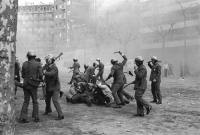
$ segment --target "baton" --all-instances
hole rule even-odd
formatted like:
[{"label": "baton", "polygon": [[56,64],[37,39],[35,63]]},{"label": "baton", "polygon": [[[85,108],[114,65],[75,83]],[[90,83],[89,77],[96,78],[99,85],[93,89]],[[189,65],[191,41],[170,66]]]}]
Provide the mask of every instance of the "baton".
[{"label": "baton", "polygon": [[126,85],[121,89],[123,89],[132,84],[134,84],[132,82]]},{"label": "baton", "polygon": [[132,76],[134,75],[130,72],[130,71],[128,72],[123,72],[128,74]]},{"label": "baton", "polygon": [[119,51],[115,52],[114,53],[114,54],[119,53],[121,52]]}]

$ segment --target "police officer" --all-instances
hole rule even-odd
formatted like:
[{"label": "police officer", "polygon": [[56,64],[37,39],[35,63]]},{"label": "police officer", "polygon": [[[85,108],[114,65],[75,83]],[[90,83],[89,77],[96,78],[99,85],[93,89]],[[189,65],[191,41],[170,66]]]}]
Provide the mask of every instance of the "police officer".
[{"label": "police officer", "polygon": [[104,66],[104,65],[100,60],[98,57],[96,60],[98,62],[98,66],[99,70],[98,68],[99,71],[96,76],[96,78],[97,80],[100,76],[100,80],[103,80]]},{"label": "police officer", "polygon": [[162,104],[162,98],[160,90],[161,76],[161,66],[159,64],[156,56],[152,56],[151,59],[152,60],[148,62],[148,65],[151,69],[150,79],[151,83],[151,89],[153,97],[153,101],[151,101],[151,103]]},{"label": "police officer", "polygon": [[[15,63],[15,76],[14,81],[15,79],[15,84],[20,84],[20,80],[21,68],[20,64],[17,57],[14,59],[16,60]],[[19,86],[15,85],[15,97],[17,92],[17,87]],[[16,100],[16,97],[15,98]]]},{"label": "police officer", "polygon": [[112,58],[111,63],[113,66],[112,65],[111,71],[109,75],[105,81],[106,81],[112,77],[114,78],[114,80],[113,84],[111,88],[113,96],[117,104],[115,104],[117,105],[113,107],[116,108],[121,108],[121,105],[124,105],[123,92],[124,94],[123,87],[126,81],[125,76],[123,72],[123,68],[127,61],[127,59],[125,55],[120,52],[118,53],[123,57],[124,61],[123,59],[122,63],[117,63],[119,62],[115,59],[113,59]]},{"label": "police officer", "polygon": [[80,77],[82,81],[88,83],[92,82],[95,83],[96,82],[95,71],[96,67],[97,69],[97,63],[95,63],[97,62],[93,63],[93,65],[88,67],[83,75]]},{"label": "police officer", "polygon": [[53,102],[53,103],[56,109],[58,114],[58,118],[55,120],[60,120],[64,119],[64,115],[63,114],[58,100],[59,96],[60,88],[61,88],[59,79],[58,74],[58,69],[55,63],[54,64],[55,60],[52,54],[50,54],[47,58],[48,69],[43,71],[44,77],[45,75],[46,91],[46,100],[45,98],[46,106],[45,113],[42,115],[49,115],[47,114],[51,113],[51,105],[50,107],[51,97]]},{"label": "police officer", "polygon": [[27,119],[28,111],[29,101],[31,96],[33,103],[33,109],[32,116],[35,120],[35,122],[38,122],[39,120],[39,108],[37,98],[37,88],[39,85],[39,81],[36,80],[42,79],[42,68],[40,63],[36,61],[35,60],[36,55],[34,51],[32,50],[27,53],[27,55],[28,61],[24,62],[22,68],[22,77],[24,80],[24,84],[23,88],[24,94],[24,102],[22,106],[19,122],[23,123],[27,123],[29,122]]},{"label": "police officer", "polygon": [[143,61],[144,61],[142,57],[140,56],[139,56],[135,58],[135,62],[136,66],[134,66],[134,71],[136,78],[135,76],[135,81],[132,83],[136,85],[134,87],[135,93],[135,97],[137,104],[137,114],[133,116],[144,116],[144,107],[145,107],[147,111],[146,115],[148,115],[150,113],[152,106],[149,105],[142,97],[147,87],[147,79],[146,81],[147,74],[147,70],[145,66],[143,65]]},{"label": "police officer", "polygon": [[71,69],[73,69],[73,75],[71,81],[67,84],[72,84],[74,81],[75,76],[79,74],[80,72],[79,67],[80,69],[80,63],[79,65],[78,59],[75,58],[73,59],[74,63],[72,67],[68,67]]}]

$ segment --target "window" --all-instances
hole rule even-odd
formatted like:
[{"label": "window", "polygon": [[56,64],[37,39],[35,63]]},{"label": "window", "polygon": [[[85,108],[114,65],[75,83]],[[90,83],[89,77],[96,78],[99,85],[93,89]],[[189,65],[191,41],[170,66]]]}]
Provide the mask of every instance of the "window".
[{"label": "window", "polygon": [[46,12],[46,7],[42,8],[44,9],[44,12]]},{"label": "window", "polygon": [[58,6],[56,4],[55,9],[56,10],[58,10]]},{"label": "window", "polygon": [[62,37],[62,33],[60,33],[60,37]]},{"label": "window", "polygon": [[26,11],[27,12],[29,12],[29,8],[27,6]]},{"label": "window", "polygon": [[40,12],[40,7],[36,8],[38,9],[38,12]]},{"label": "window", "polygon": [[58,17],[56,14],[55,18],[57,19]]},{"label": "window", "polygon": [[70,10],[68,10],[67,13],[68,17],[70,14]]},{"label": "window", "polygon": [[30,12],[32,12],[32,8],[30,6],[29,11]]},{"label": "window", "polygon": [[62,16],[62,14],[60,12],[59,18],[63,17]]},{"label": "window", "polygon": [[40,7],[40,11],[42,12],[43,11],[43,7]]},{"label": "window", "polygon": [[62,8],[62,4],[60,2],[59,7],[60,10]]}]

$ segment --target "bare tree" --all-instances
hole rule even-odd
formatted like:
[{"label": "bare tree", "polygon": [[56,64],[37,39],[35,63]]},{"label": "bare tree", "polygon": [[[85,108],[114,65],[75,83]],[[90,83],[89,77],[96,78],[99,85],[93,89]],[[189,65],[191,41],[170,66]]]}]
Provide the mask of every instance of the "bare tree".
[{"label": "bare tree", "polygon": [[117,41],[123,46],[124,46],[124,53],[127,54],[127,48],[129,43],[137,39],[139,32],[139,25],[140,21],[139,16],[139,10],[137,6],[133,6],[133,1],[126,1],[128,2],[121,3],[120,6],[119,6],[114,9],[107,11],[106,15],[107,27],[107,34],[113,39]]},{"label": "bare tree", "polygon": [[[145,20],[144,18],[143,22],[150,28],[150,30],[154,32],[162,38],[162,60],[166,59],[165,58],[165,49],[166,39],[169,34],[173,32],[173,28],[175,24],[175,17],[174,19],[173,15],[168,14],[167,16],[159,14],[159,11],[157,10],[154,12],[152,12],[150,20],[149,19]],[[168,18],[167,22],[162,21],[167,19],[164,18]]]},{"label": "bare tree", "polygon": [[187,10],[191,7],[197,5],[195,6],[199,6],[199,4],[197,0],[196,3],[192,3],[192,4],[186,7],[184,7],[181,1],[182,0],[175,0],[175,1],[180,7],[183,15],[184,23],[184,63],[186,63],[187,57],[187,37],[186,32],[187,34],[186,28],[186,24],[187,14]]},{"label": "bare tree", "polygon": [[16,42],[17,22],[17,14],[18,2],[17,0],[9,1],[4,1],[0,0],[0,47],[0,60],[1,64],[0,73],[1,71],[0,78],[0,90],[1,88],[0,95],[0,134],[3,135],[14,135],[15,129],[15,118],[14,91],[14,61],[16,49],[15,50]]},{"label": "bare tree", "polygon": [[96,27],[97,27],[96,30],[96,36],[95,34],[96,38],[95,40],[96,43],[95,44],[98,52],[97,55],[99,56],[101,52],[101,48],[105,43],[106,39],[109,39],[110,38],[108,34],[106,33],[107,29],[107,26],[105,22],[105,18],[99,18],[99,19],[98,23]]},{"label": "bare tree", "polygon": [[72,46],[71,46],[73,49],[74,55],[75,57],[75,52],[77,48],[80,44],[81,43],[82,43],[85,38],[86,34],[86,28],[85,24],[81,25],[73,25],[71,33],[72,39],[71,44],[72,42]]}]

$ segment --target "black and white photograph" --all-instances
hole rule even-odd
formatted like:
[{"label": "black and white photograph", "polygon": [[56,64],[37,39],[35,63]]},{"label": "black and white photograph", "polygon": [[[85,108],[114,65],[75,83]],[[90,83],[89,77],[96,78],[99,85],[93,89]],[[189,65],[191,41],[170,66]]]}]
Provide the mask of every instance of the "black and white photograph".
[{"label": "black and white photograph", "polygon": [[0,135],[200,135],[200,0],[0,0]]}]

